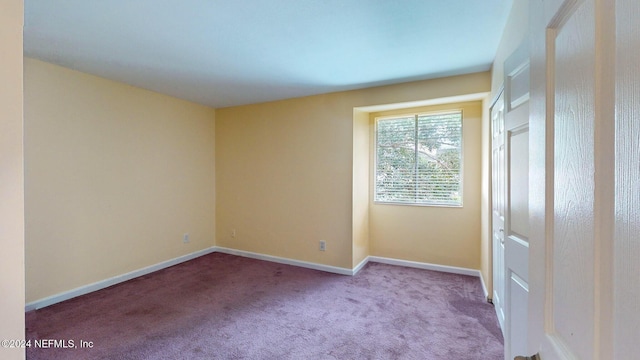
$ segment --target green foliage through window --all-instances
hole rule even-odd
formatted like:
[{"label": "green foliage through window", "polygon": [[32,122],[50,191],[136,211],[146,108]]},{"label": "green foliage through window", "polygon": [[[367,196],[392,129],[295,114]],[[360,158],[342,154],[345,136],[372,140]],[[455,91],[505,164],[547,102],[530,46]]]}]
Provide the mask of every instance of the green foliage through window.
[{"label": "green foliage through window", "polygon": [[462,206],[461,170],[462,150],[462,111],[444,113],[424,114],[380,119],[376,120],[376,162],[375,185],[375,202],[381,202],[452,206]]}]

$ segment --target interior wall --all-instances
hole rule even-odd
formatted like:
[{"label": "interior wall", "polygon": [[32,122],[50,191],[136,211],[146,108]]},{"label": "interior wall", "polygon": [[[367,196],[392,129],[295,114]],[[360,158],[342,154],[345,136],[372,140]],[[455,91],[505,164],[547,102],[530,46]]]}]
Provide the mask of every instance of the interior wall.
[{"label": "interior wall", "polygon": [[[217,246],[322,264],[350,268],[352,262],[351,193],[353,109],[349,109],[348,122],[335,105],[332,94],[223,109],[217,109],[217,131],[216,135],[218,214]],[[326,241],[326,252],[319,251],[319,240]]]},{"label": "interior wall", "polygon": [[[354,187],[360,186],[354,180],[354,108],[385,104],[392,104],[487,92],[490,88],[490,74],[486,72],[467,75],[343,92],[251,105],[216,109],[216,143],[217,245],[224,247],[351,269],[355,260],[362,256],[354,252]],[[321,240],[328,242],[326,252],[319,251],[317,243]],[[480,264],[476,258],[475,269]]]},{"label": "interior wall", "polygon": [[370,235],[369,230],[370,226],[369,215],[370,181],[370,134],[369,113],[361,110],[355,109],[353,117],[353,212],[352,218],[353,224],[353,259],[352,266],[355,267],[368,257],[369,253]]},{"label": "interior wall", "polygon": [[[23,17],[24,5],[22,0],[3,0],[0,4],[0,51],[2,61],[0,67],[0,244],[0,340],[12,340],[24,339],[25,318],[24,320],[25,289],[24,260],[24,221],[23,114],[23,65],[22,61],[23,47]],[[0,347],[0,359],[25,359],[24,349]]]},{"label": "interior wall", "polygon": [[[515,51],[528,34],[529,20],[529,0],[514,0],[493,64],[491,74],[491,93],[487,102],[487,112],[497,97],[504,84],[504,60]],[[483,215],[483,222],[481,256],[482,265],[480,270],[490,295],[493,293],[492,275],[492,263],[491,206],[490,180],[491,168],[490,162],[488,161],[483,166],[483,179],[490,185],[483,188],[483,193],[482,197],[487,199],[487,203],[482,208],[488,212]],[[487,154],[483,159],[490,159],[489,154],[491,154],[491,147],[490,118],[487,113],[483,121],[482,152]]]},{"label": "interior wall", "polygon": [[[24,63],[25,129],[26,245],[26,301],[30,302],[211,247],[215,242],[215,110],[199,105],[32,59],[25,58]],[[189,233],[189,243],[183,243],[184,233]]]},{"label": "interior wall", "polygon": [[[413,261],[475,269],[480,269],[480,207],[481,185],[481,145],[482,101],[469,102],[371,113],[371,130],[373,139],[374,123],[376,117],[459,109],[463,111],[463,207],[414,206],[383,204],[375,204],[371,198],[370,215],[370,237],[371,255]],[[375,152],[375,143],[371,141],[371,155]],[[375,168],[372,162],[370,178]]]}]

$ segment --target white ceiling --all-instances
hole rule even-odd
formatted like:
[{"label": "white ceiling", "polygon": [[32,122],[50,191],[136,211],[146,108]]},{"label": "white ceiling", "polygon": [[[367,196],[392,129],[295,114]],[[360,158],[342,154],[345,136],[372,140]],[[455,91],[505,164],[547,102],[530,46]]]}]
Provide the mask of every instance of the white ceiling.
[{"label": "white ceiling", "polygon": [[24,52],[26,56],[215,107],[223,107],[454,75],[488,70],[494,58],[513,0],[109,0],[25,0]]}]

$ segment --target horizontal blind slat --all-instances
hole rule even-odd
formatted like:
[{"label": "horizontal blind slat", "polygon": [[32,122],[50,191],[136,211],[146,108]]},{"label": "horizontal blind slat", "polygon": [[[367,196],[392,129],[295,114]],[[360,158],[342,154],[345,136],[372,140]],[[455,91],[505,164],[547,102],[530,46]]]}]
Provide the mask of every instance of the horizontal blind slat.
[{"label": "horizontal blind slat", "polygon": [[376,179],[375,200],[380,201],[411,203],[435,203],[451,205],[461,204],[461,153],[462,131],[462,115],[459,110],[440,114],[424,114],[376,120]]}]

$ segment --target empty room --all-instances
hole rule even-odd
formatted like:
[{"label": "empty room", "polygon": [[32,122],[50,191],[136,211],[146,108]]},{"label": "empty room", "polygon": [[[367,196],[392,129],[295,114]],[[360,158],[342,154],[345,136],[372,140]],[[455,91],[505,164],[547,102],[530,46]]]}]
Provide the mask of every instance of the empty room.
[{"label": "empty room", "polygon": [[2,0],[0,7],[0,215],[0,359],[628,359],[640,350],[639,264],[640,248],[638,148],[640,94],[637,90],[640,30],[632,21],[640,6],[631,0],[592,0],[321,1],[307,0],[186,1]]}]

